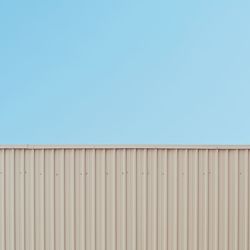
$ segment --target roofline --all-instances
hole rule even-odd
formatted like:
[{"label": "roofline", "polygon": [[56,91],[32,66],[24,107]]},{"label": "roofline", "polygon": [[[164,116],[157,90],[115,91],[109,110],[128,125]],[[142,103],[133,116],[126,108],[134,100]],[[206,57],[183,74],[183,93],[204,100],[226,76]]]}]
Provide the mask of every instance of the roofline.
[{"label": "roofline", "polygon": [[198,145],[192,144],[194,145],[177,144],[173,145],[163,144],[112,144],[99,144],[101,145],[95,144],[43,144],[37,144],[39,145],[31,144],[22,144],[18,145],[18,144],[13,145],[9,144],[7,145],[0,145],[0,149],[250,149],[250,145],[245,144],[239,145],[226,145],[228,144],[220,145],[204,144]]}]

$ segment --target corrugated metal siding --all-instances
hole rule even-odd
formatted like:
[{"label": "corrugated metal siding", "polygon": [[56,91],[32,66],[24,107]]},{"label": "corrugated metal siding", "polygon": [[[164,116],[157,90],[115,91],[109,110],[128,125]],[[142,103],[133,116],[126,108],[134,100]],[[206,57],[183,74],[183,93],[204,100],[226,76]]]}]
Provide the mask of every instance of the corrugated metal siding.
[{"label": "corrugated metal siding", "polygon": [[249,151],[248,147],[239,148],[193,147],[123,147],[82,147],[62,148],[58,147],[38,148],[6,147],[1,146],[0,151],[0,249],[7,250],[116,250],[225,250],[250,250],[250,197]]}]

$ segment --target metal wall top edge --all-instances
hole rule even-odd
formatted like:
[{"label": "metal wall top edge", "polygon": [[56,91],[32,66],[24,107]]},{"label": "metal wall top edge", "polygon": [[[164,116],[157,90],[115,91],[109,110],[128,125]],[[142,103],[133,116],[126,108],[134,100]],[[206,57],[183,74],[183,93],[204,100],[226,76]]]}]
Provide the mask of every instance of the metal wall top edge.
[{"label": "metal wall top edge", "polygon": [[9,144],[11,145],[0,145],[0,149],[250,149],[250,145],[205,145],[207,144],[201,145],[184,145],[186,144],[180,145],[156,144],[130,144],[132,145],[126,144],[105,144],[101,145],[89,144],[90,145],[86,144],[81,145],[81,144],[72,145],[68,144],[64,145],[57,144],[39,145],[28,144],[18,145],[13,145]]}]

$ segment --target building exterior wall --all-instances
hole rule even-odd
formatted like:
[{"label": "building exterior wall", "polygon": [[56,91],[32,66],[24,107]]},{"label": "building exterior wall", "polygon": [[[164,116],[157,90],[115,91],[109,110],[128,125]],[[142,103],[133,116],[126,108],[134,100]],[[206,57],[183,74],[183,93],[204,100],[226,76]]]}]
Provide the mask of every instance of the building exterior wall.
[{"label": "building exterior wall", "polygon": [[145,146],[136,146],[0,146],[0,249],[7,250],[132,250],[244,250],[250,249],[250,146]]}]

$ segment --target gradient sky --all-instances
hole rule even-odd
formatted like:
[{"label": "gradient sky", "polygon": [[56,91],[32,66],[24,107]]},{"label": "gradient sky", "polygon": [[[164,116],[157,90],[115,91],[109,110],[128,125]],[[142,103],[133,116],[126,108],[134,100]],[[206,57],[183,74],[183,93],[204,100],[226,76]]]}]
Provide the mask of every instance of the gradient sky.
[{"label": "gradient sky", "polygon": [[109,1],[56,1],[50,0],[38,1],[25,0],[21,1],[0,1],[0,144],[9,144],[77,143],[86,144],[133,143],[196,144],[250,144],[250,1],[231,1],[225,0],[199,1],[195,0],[159,1]]}]

